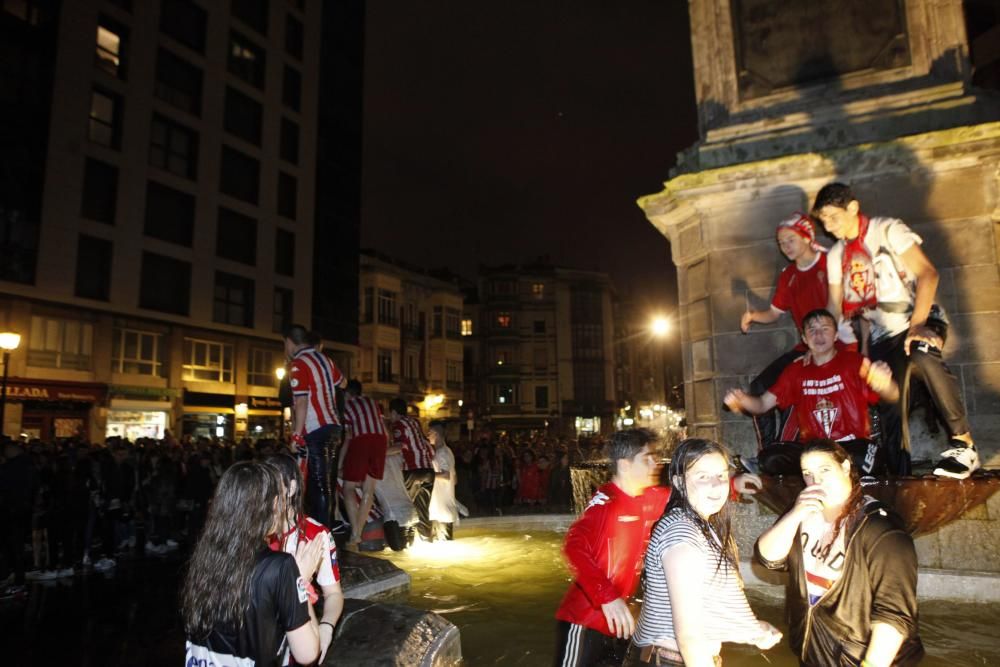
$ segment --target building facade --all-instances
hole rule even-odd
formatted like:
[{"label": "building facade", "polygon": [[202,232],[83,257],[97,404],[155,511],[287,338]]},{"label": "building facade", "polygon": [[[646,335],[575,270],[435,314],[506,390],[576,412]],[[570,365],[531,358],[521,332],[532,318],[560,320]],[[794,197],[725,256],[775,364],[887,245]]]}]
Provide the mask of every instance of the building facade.
[{"label": "building facade", "polygon": [[365,250],[360,257],[360,348],[358,374],[366,393],[385,405],[393,398],[402,397],[423,420],[458,418],[463,396],[463,351],[460,326],[462,312],[463,294],[458,286]]},{"label": "building facade", "polygon": [[614,332],[611,282],[606,274],[541,265],[484,268],[480,273],[476,293],[468,296],[461,326],[466,356],[466,407],[462,417],[476,425],[508,430],[544,430],[569,435],[584,435],[611,431],[616,410],[613,353]]},{"label": "building facade", "polygon": [[[16,150],[0,155],[4,173],[17,175],[18,185],[0,188],[0,237],[5,257],[15,258],[0,273],[0,328],[21,334],[21,346],[12,354],[4,433],[44,437],[161,436],[167,427],[186,434],[230,436],[275,434],[281,422],[275,370],[284,364],[280,331],[291,322],[311,323],[317,115],[322,3],[243,0],[229,2],[98,0],[66,2],[4,2],[0,2],[0,40],[12,51],[0,92],[6,99],[29,99],[29,105],[3,104],[8,127],[37,133],[16,137]],[[349,374],[351,347],[326,344]]]}]

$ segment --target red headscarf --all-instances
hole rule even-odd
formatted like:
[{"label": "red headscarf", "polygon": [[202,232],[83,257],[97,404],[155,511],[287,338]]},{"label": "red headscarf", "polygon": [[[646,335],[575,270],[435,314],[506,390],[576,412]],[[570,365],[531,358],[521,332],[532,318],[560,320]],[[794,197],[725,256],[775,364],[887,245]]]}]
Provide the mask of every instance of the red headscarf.
[{"label": "red headscarf", "polygon": [[785,228],[798,234],[811,243],[811,248],[815,251],[822,252],[826,250],[816,242],[815,226],[811,217],[800,212],[795,212],[792,216],[778,223],[776,230],[776,234]]}]

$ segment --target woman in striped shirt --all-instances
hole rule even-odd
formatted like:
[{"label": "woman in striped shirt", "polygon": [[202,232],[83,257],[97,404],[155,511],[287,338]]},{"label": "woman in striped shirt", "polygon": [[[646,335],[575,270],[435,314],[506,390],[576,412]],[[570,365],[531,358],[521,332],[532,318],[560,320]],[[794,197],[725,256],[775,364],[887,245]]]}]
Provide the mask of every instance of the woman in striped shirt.
[{"label": "woman in striped shirt", "polygon": [[739,572],[737,547],[731,532],[727,505],[730,489],[730,464],[728,452],[716,442],[689,438],[680,444],[672,457],[669,471],[672,488],[670,501],[655,528],[645,557],[646,589],[642,610],[625,665],[684,665],[691,667],[720,665],[721,641],[752,644],[762,649],[770,648],[780,640],[782,634],[771,625],[756,618],[747,601]]}]

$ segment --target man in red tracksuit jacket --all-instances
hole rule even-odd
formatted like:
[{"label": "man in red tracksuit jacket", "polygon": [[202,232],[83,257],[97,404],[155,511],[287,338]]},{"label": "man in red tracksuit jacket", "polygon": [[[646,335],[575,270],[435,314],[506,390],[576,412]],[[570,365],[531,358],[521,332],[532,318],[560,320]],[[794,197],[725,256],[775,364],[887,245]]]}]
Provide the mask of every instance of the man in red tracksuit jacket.
[{"label": "man in red tracksuit jacket", "polygon": [[[629,429],[614,433],[610,438],[608,456],[615,471],[612,480],[599,488],[579,519],[569,528],[563,548],[574,579],[557,612],[557,644],[554,664],[558,667],[622,664],[628,640],[635,628],[635,621],[625,601],[636,592],[644,555],[653,525],[661,516],[670,496],[670,488],[655,485],[657,435],[647,429]],[[761,484],[759,477],[745,473],[731,481],[732,492],[753,493]]]}]

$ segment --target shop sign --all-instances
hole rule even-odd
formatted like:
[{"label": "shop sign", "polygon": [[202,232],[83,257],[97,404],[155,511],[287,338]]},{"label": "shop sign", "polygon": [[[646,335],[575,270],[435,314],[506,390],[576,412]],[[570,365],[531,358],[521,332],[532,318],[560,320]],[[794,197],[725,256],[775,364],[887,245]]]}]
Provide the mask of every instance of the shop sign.
[{"label": "shop sign", "polygon": [[280,400],[276,397],[265,397],[249,396],[248,405],[249,409],[265,409],[280,410],[282,407]]},{"label": "shop sign", "polygon": [[96,403],[102,401],[105,395],[105,385],[93,384],[48,382],[44,383],[39,383],[17,380],[9,380],[5,395],[8,400],[71,401]]},{"label": "shop sign", "polygon": [[109,394],[115,397],[126,399],[133,398],[141,399],[158,398],[162,398],[168,400],[178,396],[181,392],[177,389],[158,387],[154,387],[123,385],[109,385]]},{"label": "shop sign", "polygon": [[193,392],[185,389],[183,395],[184,406],[215,407],[233,409],[235,401],[233,395],[207,393],[201,392]]}]

